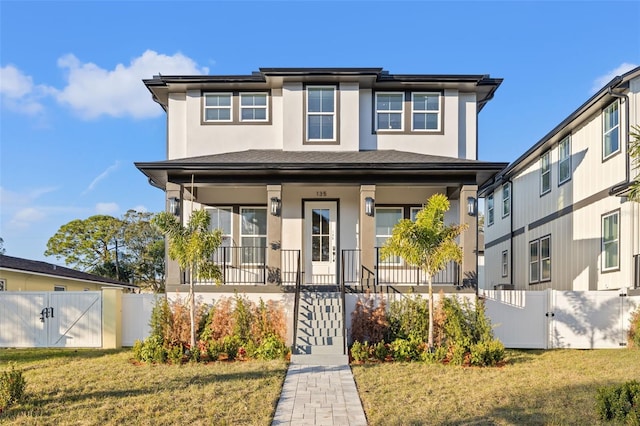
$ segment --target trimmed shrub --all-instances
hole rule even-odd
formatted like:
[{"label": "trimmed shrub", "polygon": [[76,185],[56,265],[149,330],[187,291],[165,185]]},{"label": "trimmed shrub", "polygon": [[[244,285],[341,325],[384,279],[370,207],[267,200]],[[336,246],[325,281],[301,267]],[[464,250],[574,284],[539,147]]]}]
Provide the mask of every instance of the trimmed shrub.
[{"label": "trimmed shrub", "polygon": [[370,348],[368,342],[361,343],[360,341],[356,340],[352,345],[350,350],[352,359],[357,362],[364,362],[368,360],[370,352]]},{"label": "trimmed shrub", "polygon": [[152,335],[143,341],[136,340],[133,347],[133,353],[136,360],[148,363],[164,363],[167,358],[167,351],[164,347],[164,342],[162,337],[157,335]]},{"label": "trimmed shrub", "polygon": [[640,425],[640,382],[634,380],[623,384],[604,387],[598,389],[596,399],[596,409],[601,420],[612,420],[620,424],[636,425]]},{"label": "trimmed shrub", "polygon": [[388,315],[389,327],[389,342],[398,339],[408,339],[422,341],[428,341],[429,317],[428,299],[424,299],[420,294],[414,297],[406,297],[401,300],[391,303]]},{"label": "trimmed shrub", "polygon": [[504,345],[498,340],[487,340],[472,345],[470,349],[470,364],[476,366],[494,366],[504,359],[505,353]]},{"label": "trimmed shrub", "polygon": [[266,360],[271,360],[285,357],[288,351],[288,349],[285,344],[283,340],[278,336],[274,334],[271,334],[263,338],[259,346],[255,349],[254,354],[257,359]]},{"label": "trimmed shrub", "polygon": [[21,402],[24,397],[24,391],[26,387],[26,383],[21,370],[16,369],[15,363],[9,363],[9,369],[4,371],[0,377],[0,413],[5,409],[14,404]]}]

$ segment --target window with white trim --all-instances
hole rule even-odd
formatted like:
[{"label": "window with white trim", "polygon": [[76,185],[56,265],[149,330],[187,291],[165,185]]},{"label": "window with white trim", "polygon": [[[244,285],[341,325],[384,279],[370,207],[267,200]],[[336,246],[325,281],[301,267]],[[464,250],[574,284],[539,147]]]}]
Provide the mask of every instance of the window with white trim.
[{"label": "window with white trim", "polygon": [[54,291],[66,291],[66,286],[58,285],[54,285]]},{"label": "window with white trim", "polygon": [[558,149],[558,185],[559,185],[571,179],[571,151],[570,136],[566,136],[563,140],[559,142]]},{"label": "window with white trim", "polygon": [[605,159],[620,151],[619,128],[619,102],[616,101],[604,109],[602,114],[603,118],[603,160]]},{"label": "window with white trim", "polygon": [[403,130],[404,92],[395,92],[387,93],[383,92],[381,93],[376,93],[376,129],[381,130]]},{"label": "window with white trim", "polygon": [[204,122],[232,122],[232,93],[204,93]]},{"label": "window with white trim", "polygon": [[244,122],[251,121],[268,121],[268,101],[266,93],[240,93],[240,121]]},{"label": "window with white trim", "polygon": [[511,184],[508,182],[502,186],[502,217],[506,217],[510,214],[511,202]]},{"label": "window with white trim", "polygon": [[307,140],[312,141],[331,141],[336,140],[336,88],[327,86],[315,87],[309,86],[307,89],[307,102],[306,106],[307,128]]},{"label": "window with white trim", "polygon": [[419,212],[425,207],[411,207],[410,210],[410,215],[411,221],[415,221],[417,217],[418,212]]},{"label": "window with white trim", "polygon": [[412,93],[412,130],[417,131],[440,131],[440,93]]},{"label": "window with white trim", "polygon": [[503,252],[502,250],[502,263],[501,261],[502,271],[501,276],[503,277],[507,277],[508,275],[508,250],[504,250]]},{"label": "window with white trim", "polygon": [[619,269],[619,240],[620,230],[619,211],[616,211],[602,216],[602,270],[605,271],[615,270]]},{"label": "window with white trim", "polygon": [[[232,207],[213,207],[207,209],[211,219],[210,228],[211,230],[220,229],[222,233],[222,242],[221,247],[225,248],[233,246],[232,227]],[[230,262],[231,253],[224,250],[217,250],[214,258],[219,262]],[[223,258],[226,254],[227,258]]]},{"label": "window with white trim", "polygon": [[550,192],[551,188],[551,179],[550,156],[550,152],[548,151],[540,157],[540,196]]},{"label": "window with white trim", "polygon": [[245,264],[264,264],[265,260],[265,251],[267,235],[267,211],[266,207],[240,207],[240,214],[241,223],[240,230],[240,246],[242,247],[241,262]]},{"label": "window with white trim", "polygon": [[486,204],[487,210],[487,225],[490,226],[494,223],[494,197],[493,193],[487,196],[487,200]]},{"label": "window with white trim", "polygon": [[529,263],[529,282],[534,283],[550,281],[551,277],[551,265],[550,242],[550,236],[546,236],[530,242]]},{"label": "window with white trim", "polygon": [[[399,207],[376,207],[375,212],[376,238],[376,247],[382,247],[391,236],[395,225],[403,219],[403,208]],[[395,256],[389,258],[388,261],[393,264],[398,264],[401,262],[400,257]]]}]

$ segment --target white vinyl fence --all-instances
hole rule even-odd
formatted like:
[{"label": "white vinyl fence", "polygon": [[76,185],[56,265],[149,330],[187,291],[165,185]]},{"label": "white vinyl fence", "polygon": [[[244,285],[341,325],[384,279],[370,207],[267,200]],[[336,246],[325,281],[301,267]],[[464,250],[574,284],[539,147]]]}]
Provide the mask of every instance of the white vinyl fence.
[{"label": "white vinyl fence", "polygon": [[144,294],[122,294],[122,346],[127,347],[133,346],[136,340],[142,340],[150,335],[150,329],[149,322],[151,317],[151,313],[157,297],[164,297],[164,295]]},{"label": "white vinyl fence", "polygon": [[625,291],[559,291],[555,290],[533,291],[503,290],[480,290],[480,294],[485,300],[487,314],[494,327],[494,335],[508,348],[537,348],[544,349],[559,348],[592,349],[625,347],[630,323],[631,313],[640,306],[640,296],[628,296]]}]

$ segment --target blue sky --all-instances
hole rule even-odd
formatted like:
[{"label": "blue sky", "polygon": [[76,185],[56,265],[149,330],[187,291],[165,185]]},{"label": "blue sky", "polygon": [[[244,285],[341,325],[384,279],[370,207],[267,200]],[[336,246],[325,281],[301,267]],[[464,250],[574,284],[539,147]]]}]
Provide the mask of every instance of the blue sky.
[{"label": "blue sky", "polygon": [[492,101],[482,110],[479,120],[480,160],[511,162],[567,116],[611,78],[640,63],[640,1],[437,2],[367,1],[316,2],[308,1],[273,2],[71,1],[0,1],[0,236],[9,255],[58,263],[55,258],[45,258],[46,242],[66,222],[100,213],[121,216],[128,208],[157,212],[163,208],[163,192],[151,186],[132,163],[165,159],[165,114],[153,100],[140,80],[158,74],[248,74],[260,67],[383,67],[391,73],[442,74],[488,74],[505,79]]}]

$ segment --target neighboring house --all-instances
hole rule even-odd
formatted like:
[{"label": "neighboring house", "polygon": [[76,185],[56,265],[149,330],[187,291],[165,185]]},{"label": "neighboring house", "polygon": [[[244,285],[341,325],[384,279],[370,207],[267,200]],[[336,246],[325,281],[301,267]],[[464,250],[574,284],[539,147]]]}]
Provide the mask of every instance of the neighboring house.
[{"label": "neighboring house", "polygon": [[480,194],[485,197],[485,242],[486,264],[485,288],[512,288],[522,290],[538,290],[550,288],[561,290],[604,290],[640,287],[640,204],[628,201],[625,195],[636,175],[628,151],[631,126],[640,125],[640,66],[612,80],[509,166],[480,188]]},{"label": "neighboring house", "polygon": [[0,254],[0,291],[99,291],[105,288],[120,288],[131,293],[140,289],[137,286],[111,279],[40,261],[29,260]]},{"label": "neighboring house", "polygon": [[[396,259],[381,260],[378,250],[400,218],[412,218],[432,194],[443,193],[452,201],[447,221],[470,225],[459,241],[465,252],[461,269],[452,263],[436,278],[435,284],[443,286],[470,285],[477,275],[476,207],[477,187],[505,167],[506,163],[478,162],[477,117],[503,80],[483,75],[392,75],[380,68],[263,68],[249,75],[217,76],[157,76],[143,82],[167,115],[167,158],[160,161],[135,163],[152,184],[165,192],[167,209],[186,222],[192,209],[208,209],[214,227],[223,230],[224,242],[216,257],[223,270],[223,284],[285,288],[298,280],[304,285],[390,286],[396,289],[426,283],[426,276]],[[186,292],[184,276],[174,262],[167,262],[167,292]],[[198,293],[220,292],[214,283],[197,283]]]}]

